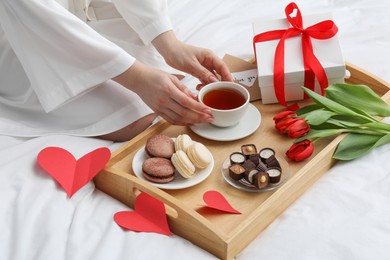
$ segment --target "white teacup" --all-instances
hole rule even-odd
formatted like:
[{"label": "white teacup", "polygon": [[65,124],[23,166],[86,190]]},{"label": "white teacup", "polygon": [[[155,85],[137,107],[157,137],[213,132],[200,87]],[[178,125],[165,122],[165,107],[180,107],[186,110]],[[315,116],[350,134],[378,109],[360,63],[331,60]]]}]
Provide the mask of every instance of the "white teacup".
[{"label": "white teacup", "polygon": [[249,105],[250,95],[247,89],[239,84],[232,82],[227,82],[221,81],[217,82],[211,83],[203,87],[199,92],[198,97],[199,101],[207,106],[211,109],[214,120],[210,123],[219,127],[228,127],[236,125],[244,115]]}]

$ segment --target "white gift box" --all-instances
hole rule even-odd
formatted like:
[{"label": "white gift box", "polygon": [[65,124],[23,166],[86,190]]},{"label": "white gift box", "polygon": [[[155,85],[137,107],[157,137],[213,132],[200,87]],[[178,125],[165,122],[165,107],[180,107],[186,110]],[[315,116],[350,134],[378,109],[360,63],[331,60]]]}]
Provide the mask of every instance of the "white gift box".
[{"label": "white gift box", "polygon": [[[284,74],[285,80],[284,84],[285,92],[285,100],[288,101],[302,100],[305,96],[301,87],[304,86],[304,67],[302,49],[301,35],[286,39],[284,51]],[[345,72],[345,62],[343,58],[337,34],[331,38],[323,40],[311,38],[314,53],[324,69],[328,79],[328,84],[344,82]],[[276,47],[280,39],[267,41],[257,42],[255,48],[258,72],[258,80],[263,104],[277,103],[278,101],[275,95],[273,78],[274,76],[274,58]],[[270,31],[290,28],[291,26],[286,18],[282,19],[255,22],[253,25],[254,35]],[[302,16],[303,24],[304,29],[319,22],[327,20],[333,20],[331,13],[321,13],[321,14]],[[315,80],[315,91],[321,94],[321,89],[317,80]]]}]

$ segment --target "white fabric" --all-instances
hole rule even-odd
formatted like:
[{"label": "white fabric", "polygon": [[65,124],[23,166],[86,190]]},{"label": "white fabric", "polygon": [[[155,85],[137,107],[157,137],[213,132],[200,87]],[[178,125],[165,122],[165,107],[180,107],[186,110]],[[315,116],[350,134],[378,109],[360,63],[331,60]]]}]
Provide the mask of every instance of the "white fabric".
[{"label": "white fabric", "polygon": [[[72,10],[74,6],[65,1],[48,0],[42,1],[5,0],[0,2],[0,80],[0,133],[18,136],[38,136],[46,134],[68,134],[86,136],[99,135],[115,131],[152,112],[135,94],[128,90],[121,90],[121,86],[109,80],[130,68],[135,59],[131,54],[136,50],[146,53],[138,58],[147,64],[159,67],[157,63],[153,64],[150,60],[162,59],[150,45],[139,45],[141,37],[147,44],[158,35],[172,28],[169,19],[164,1],[148,1],[115,1],[126,11],[128,24],[119,15],[113,4],[108,2],[104,4],[105,15],[101,22],[96,20],[89,26],[69,12],[68,8]],[[105,30],[105,23],[110,23],[110,30]],[[153,16],[158,18],[154,23],[150,24]],[[102,2],[97,2],[97,7],[102,6]],[[129,24],[136,28],[136,33]],[[146,8],[150,4],[154,8]]]},{"label": "white fabric", "polygon": [[[125,232],[113,221],[113,215],[119,211],[127,210],[126,207],[108,197],[99,190],[95,190],[92,182],[86,185],[70,199],[62,192],[60,188],[36,163],[37,152],[44,148],[49,144],[65,148],[77,158],[97,148],[111,144],[102,140],[53,135],[29,140],[25,139],[9,138],[2,137],[2,141],[7,140],[7,146],[1,141],[0,160],[2,167],[0,178],[0,193],[3,197],[0,207],[0,221],[1,225],[0,244],[1,253],[0,259],[35,259],[44,260],[54,259],[58,260],[65,259],[79,260],[92,259],[141,259],[145,257],[149,259],[157,255],[177,254],[182,256],[192,251],[196,255],[208,255],[204,253],[198,253],[198,249],[183,239],[176,236],[170,237],[156,234]],[[17,170],[12,170],[14,164],[9,161],[12,156],[22,167]],[[147,250],[142,249],[145,245]],[[20,149],[21,144],[24,148]]]},{"label": "white fabric", "polygon": [[172,28],[169,17],[166,16],[167,12],[167,5],[166,1],[156,0],[130,1],[122,0],[113,0],[113,2],[122,16],[131,26],[137,33],[141,38],[145,44],[149,44],[155,37],[157,35]]},{"label": "white fabric", "polygon": [[[131,66],[133,59],[123,51],[101,36],[84,23],[72,15],[64,8],[55,1],[1,1],[1,23],[6,37],[22,66],[37,96],[45,110],[49,111],[55,108],[84,91],[117,75]],[[11,80],[1,87],[6,93],[8,88],[14,83]],[[23,74],[10,73],[15,77]],[[23,87],[29,89],[29,85],[17,87]],[[5,59],[1,64],[7,64]]]},{"label": "white fabric", "polygon": [[[90,138],[72,137],[61,135],[33,138],[17,138],[0,135],[0,259],[14,260],[35,259],[161,259],[215,259],[215,257],[178,236],[170,237],[155,234],[124,231],[113,222],[112,216],[115,212],[128,208],[94,188],[92,182],[69,199],[56,183],[39,168],[36,162],[36,156],[41,149],[48,146],[62,146],[78,157],[98,147],[105,146],[116,149],[121,145]],[[366,156],[351,162],[338,163],[310,188],[236,257],[240,260],[264,259],[275,260],[287,259],[310,260],[349,259],[366,260],[370,259],[383,260],[390,259],[390,187],[390,145],[385,145],[374,150]],[[226,53],[245,58],[252,58],[252,21],[259,19],[273,19],[283,17],[285,7],[290,1],[265,0],[261,1],[243,0],[226,1],[220,0],[170,0],[168,6],[173,25],[179,38],[190,43],[210,48],[221,56]],[[346,61],[361,67],[390,83],[390,1],[351,0],[337,1],[329,0],[307,1],[296,1],[303,14],[331,11],[338,26],[340,43]],[[188,76],[184,81],[191,87],[195,87],[197,81]]]}]

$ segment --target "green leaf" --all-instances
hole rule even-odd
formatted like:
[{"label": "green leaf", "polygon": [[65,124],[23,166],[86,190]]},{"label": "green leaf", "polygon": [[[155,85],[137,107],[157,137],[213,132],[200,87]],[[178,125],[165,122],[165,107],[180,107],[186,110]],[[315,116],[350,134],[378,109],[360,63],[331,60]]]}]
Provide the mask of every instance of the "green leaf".
[{"label": "green leaf", "polygon": [[336,114],[332,112],[327,110],[319,109],[306,114],[301,116],[302,117],[306,120],[309,125],[319,125],[325,122],[331,117],[335,115]]},{"label": "green leaf", "polygon": [[331,129],[317,130],[311,129],[308,134],[302,137],[298,138],[294,141],[296,143],[306,139],[311,140],[319,138],[321,138],[336,135],[341,133],[345,130],[343,129]]},{"label": "green leaf", "polygon": [[363,85],[357,85],[337,83],[338,84],[330,85],[325,91],[325,96],[332,100],[341,104],[356,111],[362,111],[366,112],[371,115],[378,116],[390,116],[390,106],[375,93],[372,89],[367,86]]},{"label": "green leaf", "polygon": [[355,112],[364,116],[367,118],[371,118],[371,121],[373,122],[377,122],[380,120],[378,119],[373,116],[377,116],[372,114],[371,114],[363,110],[355,108],[351,108],[351,110],[355,111]]},{"label": "green leaf", "polygon": [[371,150],[376,147],[390,142],[390,134],[382,135],[383,136],[374,135],[360,134],[350,133],[344,138],[342,140],[339,144],[333,156],[333,158],[340,160],[351,160],[359,157],[367,153]]},{"label": "green leaf", "polygon": [[383,122],[371,122],[373,123],[368,123],[361,126],[364,127],[365,127],[373,129],[381,130],[385,131],[390,132],[390,124]]},{"label": "green leaf", "polygon": [[325,108],[338,114],[341,114],[351,116],[359,116],[359,114],[358,114],[352,110],[334,101],[311,90],[307,88],[303,87],[304,92],[315,102]]},{"label": "green leaf", "polygon": [[328,121],[323,123],[319,125],[314,125],[310,126],[312,130],[313,129],[316,130],[333,129],[346,129],[346,126],[342,124],[337,121],[333,120],[328,120]]},{"label": "green leaf", "polygon": [[307,105],[301,108],[296,111],[295,111],[298,116],[304,115],[318,109],[323,109],[322,106],[315,104],[311,104],[313,105]]},{"label": "green leaf", "polygon": [[332,120],[335,120],[341,122],[339,123],[344,123],[344,124],[353,126],[370,123],[372,122],[367,122],[367,119],[361,117],[353,116],[340,115],[336,115],[332,117]]},{"label": "green leaf", "polygon": [[[353,120],[356,118],[346,117],[342,117],[344,118],[337,117],[341,119],[332,118],[327,121],[327,123],[334,125],[341,128],[362,128],[364,124],[363,124],[357,120]],[[367,124],[366,122],[365,124]]]}]

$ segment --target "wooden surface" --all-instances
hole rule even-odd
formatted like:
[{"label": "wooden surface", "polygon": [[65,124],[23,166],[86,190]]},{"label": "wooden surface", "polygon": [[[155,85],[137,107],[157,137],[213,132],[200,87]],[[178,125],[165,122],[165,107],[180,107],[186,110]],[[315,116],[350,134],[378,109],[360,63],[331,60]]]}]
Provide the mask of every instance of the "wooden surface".
[{"label": "wooden surface", "polygon": [[[222,259],[232,259],[243,249],[265,228],[332,166],[334,162],[331,157],[338,143],[344,136],[316,141],[314,153],[310,159],[299,163],[288,161],[291,172],[291,176],[288,181],[276,190],[257,193],[251,193],[239,190],[229,185],[223,178],[221,172],[222,163],[232,152],[239,151],[242,144],[255,144],[257,148],[272,147],[280,157],[285,157],[285,153],[294,141],[275,132],[272,116],[285,109],[279,105],[262,105],[260,101],[251,103],[258,108],[262,116],[261,125],[257,131],[248,137],[235,141],[223,142],[208,140],[201,137],[192,132],[189,128],[180,126],[172,126],[165,121],[161,121],[138,136],[113,153],[110,162],[105,168],[94,180],[97,187],[111,196],[131,207],[136,197],[141,191],[146,192],[160,200],[166,205],[169,225],[172,232],[185,238]],[[136,177],[132,171],[132,161],[135,153],[144,145],[147,138],[158,133],[162,133],[172,137],[185,133],[190,135],[192,139],[201,142],[207,146],[213,155],[215,162],[211,175],[203,182],[195,186],[180,190],[162,190]],[[388,102],[390,101],[389,85],[374,76],[347,63],[347,69],[352,73],[348,83],[368,85]],[[204,209],[203,194],[209,190],[216,190],[222,193],[234,208],[243,214],[216,214]]]}]

